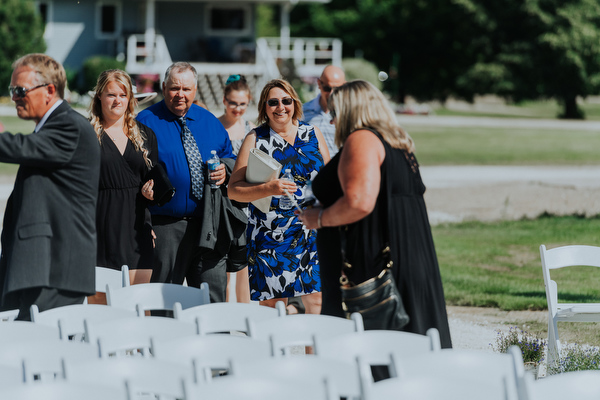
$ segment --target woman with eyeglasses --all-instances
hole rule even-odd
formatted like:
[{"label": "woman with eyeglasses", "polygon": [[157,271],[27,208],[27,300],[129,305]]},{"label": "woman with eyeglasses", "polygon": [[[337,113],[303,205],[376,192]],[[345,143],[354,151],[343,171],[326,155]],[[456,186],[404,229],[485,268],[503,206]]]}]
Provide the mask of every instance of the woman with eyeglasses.
[{"label": "woman with eyeglasses", "polygon": [[[224,90],[223,103],[225,107],[225,111],[223,115],[218,118],[228,132],[232,146],[233,153],[237,156],[245,137],[255,126],[252,122],[248,121],[243,118],[251,99],[251,90],[244,76],[237,74],[228,76]],[[235,290],[236,296],[236,302],[250,303],[250,292],[248,276],[248,270],[245,263],[241,266],[239,259],[245,258],[245,254],[241,257],[233,258],[231,252],[228,256],[227,268],[228,276],[226,296],[229,302],[230,283],[230,274],[235,272],[236,282]]]},{"label": "woman with eyeglasses", "polygon": [[153,259],[153,234],[148,204],[153,198],[153,181],[144,183],[144,178],[151,167],[157,163],[157,144],[154,132],[146,126],[136,121],[134,109],[137,103],[131,79],[125,71],[115,69],[102,72],[98,78],[90,107],[90,121],[96,132],[101,150],[101,163],[96,222],[97,228],[97,266],[120,270],[122,265],[128,265],[130,272],[130,280],[132,284],[149,282],[152,273]]},{"label": "woman with eyeglasses", "polygon": [[318,252],[322,262],[323,314],[344,317],[340,281],[344,256],[353,268],[344,268],[346,277],[351,283],[358,284],[378,276],[391,257],[391,271],[410,320],[401,330],[425,335],[429,328],[435,328],[439,331],[442,347],[448,348],[452,346],[439,267],[423,196],[425,189],[414,153],[413,139],[399,126],[395,116],[383,94],[371,84],[362,80],[355,80],[334,89],[328,101],[328,107],[336,126],[336,142],[340,147],[339,153],[320,171],[313,184],[314,193],[322,205],[305,211],[299,216],[307,228],[318,229]]},{"label": "woman with eyeglasses", "polygon": [[[293,209],[282,208],[281,199],[289,192],[301,208],[306,206],[307,200],[305,195],[307,184],[329,160],[329,152],[319,129],[301,122],[302,105],[294,88],[286,80],[276,79],[267,83],[261,93],[258,105],[258,127],[248,134],[241,147],[229,184],[228,193],[231,199],[242,202],[249,202],[273,195],[268,212],[264,213],[250,203],[249,208],[250,214],[247,231],[249,275],[252,300],[258,300],[263,305],[274,307],[277,300],[286,303],[289,297],[301,296],[307,313],[320,314],[321,303],[319,263],[316,251],[316,231],[304,228]],[[282,164],[280,178],[261,184],[247,183],[245,179],[250,149],[258,148]],[[293,181],[282,179],[286,169],[290,169],[293,176]]]}]

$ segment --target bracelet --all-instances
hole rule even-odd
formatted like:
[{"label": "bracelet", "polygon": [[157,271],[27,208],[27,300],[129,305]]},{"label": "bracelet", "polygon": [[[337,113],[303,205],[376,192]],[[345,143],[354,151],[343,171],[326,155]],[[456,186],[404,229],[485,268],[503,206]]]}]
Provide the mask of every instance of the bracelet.
[{"label": "bracelet", "polygon": [[321,209],[318,215],[317,224],[317,229],[321,229],[323,227],[322,224],[322,217],[324,210],[325,209]]}]

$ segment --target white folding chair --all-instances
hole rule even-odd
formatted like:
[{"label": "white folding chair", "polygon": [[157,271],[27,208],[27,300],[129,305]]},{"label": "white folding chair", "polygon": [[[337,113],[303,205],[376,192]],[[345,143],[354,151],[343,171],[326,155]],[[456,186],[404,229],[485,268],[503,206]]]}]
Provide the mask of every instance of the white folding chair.
[{"label": "white folding chair", "polygon": [[[600,303],[570,303],[558,302],[558,291],[556,282],[550,278],[550,270],[574,266],[581,266],[600,267],[600,247],[579,245],[558,247],[547,251],[545,245],[540,245],[540,253],[548,307],[548,324],[547,363],[549,367],[559,360],[561,347],[557,326],[557,322],[600,322]],[[600,271],[598,272],[600,278]]]},{"label": "white folding chair", "polygon": [[203,380],[210,380],[212,376],[211,371],[216,370],[222,371],[228,370],[231,361],[251,361],[271,357],[271,347],[268,342],[256,341],[246,336],[224,335],[207,335],[201,336],[197,335],[175,339],[171,338],[163,339],[152,339],[151,352],[155,358],[172,362],[182,363],[189,366],[193,364],[196,370]]},{"label": "white folding chair", "polygon": [[20,385],[24,383],[24,372],[22,366],[12,365],[4,365],[0,364],[0,388],[1,388],[13,385]]},{"label": "white folding chair", "polygon": [[96,323],[111,320],[138,316],[137,312],[98,304],[75,304],[56,308],[40,312],[36,304],[31,306],[31,318],[34,323],[59,328],[59,335],[62,340],[67,340],[71,339],[78,340],[85,340],[84,335],[85,333],[84,320]]},{"label": "white folding chair", "polygon": [[127,265],[123,265],[120,270],[121,271],[105,267],[97,266],[95,268],[95,278],[96,292],[106,293],[106,287],[109,286],[114,288],[118,288],[130,286],[130,281],[129,270]]},{"label": "white folding chair", "polygon": [[19,313],[19,309],[12,309],[14,310],[9,310],[0,312],[0,322],[11,322],[15,320]]},{"label": "white folding chair", "polygon": [[[441,378],[471,379],[486,382],[490,391],[506,393],[506,400],[519,400],[516,365],[513,353],[492,353],[452,349],[442,349],[444,350],[403,357],[392,354],[391,375],[403,380],[422,377]],[[522,360],[519,354],[521,364]]]},{"label": "white folding chair", "polygon": [[237,331],[247,333],[247,320],[258,321],[262,321],[280,316],[280,310],[273,308],[254,304],[240,303],[212,303],[189,308],[183,310],[181,305],[178,301],[174,308],[174,318],[177,319],[196,323],[198,327],[198,331],[200,335],[233,331]]},{"label": "white folding chair", "polygon": [[60,337],[58,326],[46,326],[27,321],[11,321],[13,322],[0,324],[0,343],[8,343],[11,341],[22,341],[49,340],[53,339],[57,341]]},{"label": "white folding chair", "polygon": [[12,386],[0,388],[0,398],[14,400],[31,400],[35,399],[54,400],[108,400],[130,400],[127,388],[125,384],[120,388],[116,388],[112,386],[104,386],[96,384],[77,384],[64,381],[58,381],[54,382],[36,382],[36,384],[22,385]]},{"label": "white folding chair", "polygon": [[368,365],[391,365],[390,353],[400,357],[423,354],[434,351],[439,351],[441,347],[439,334],[436,328],[430,328],[425,335],[399,331],[377,330],[370,330],[345,334],[331,338],[315,337],[315,354],[319,357],[336,359],[348,362],[355,362],[358,356]]},{"label": "white folding chair", "polygon": [[583,400],[596,400],[600,399],[600,370],[594,370],[592,371],[579,371],[563,373],[546,377],[546,378],[534,381],[529,380],[529,396],[526,400],[572,399]]},{"label": "white folding chair", "polygon": [[97,351],[100,357],[131,355],[140,355],[146,357],[150,355],[149,350],[153,339],[159,340],[166,339],[177,339],[197,335],[197,330],[195,324],[162,317],[130,317],[100,322],[84,321],[86,341],[97,346]]},{"label": "white folding chair", "polygon": [[23,370],[23,381],[28,382],[36,380],[52,380],[57,376],[61,375],[62,368],[61,363],[63,359],[74,361],[88,360],[98,358],[97,348],[88,344],[69,341],[62,341],[57,339],[47,340],[36,339],[36,340],[13,341],[8,343],[0,341],[0,364],[24,369]]},{"label": "white folding chair", "polygon": [[200,288],[190,287],[176,284],[164,283],[144,283],[121,288],[117,288],[107,287],[107,305],[137,311],[141,315],[148,310],[155,310],[172,311],[176,302],[180,302],[183,309],[210,303],[209,288],[207,283],[202,283]]},{"label": "white folding chair", "polygon": [[162,399],[166,397],[174,399],[186,399],[187,385],[195,383],[195,375],[191,367],[152,358],[112,358],[107,358],[81,362],[65,362],[63,378],[72,383],[79,383],[100,384],[105,386],[122,387],[123,383],[127,382],[130,393],[136,398],[150,395],[157,396]]},{"label": "white folding chair", "polygon": [[315,314],[306,314],[284,315],[280,317],[259,321],[248,320],[248,333],[254,340],[270,341],[273,349],[273,355],[288,354],[290,346],[313,346],[315,337],[330,338],[349,333],[361,332],[364,328],[360,314],[354,313],[351,319]]},{"label": "white folding chair", "polygon": [[364,398],[364,400],[387,400],[391,399],[414,400],[438,400],[442,399],[449,400],[505,400],[505,393],[501,391],[495,391],[491,389],[487,382],[468,377],[459,379],[443,377],[420,377],[416,378],[404,379],[394,378],[386,379],[373,384]]},{"label": "white folding chair", "polygon": [[336,394],[332,392],[327,382],[302,382],[302,371],[298,371],[300,377],[293,379],[271,379],[267,377],[258,378],[254,377],[250,378],[230,376],[225,376],[214,379],[209,383],[196,385],[190,390],[194,399],[211,400],[263,400],[271,394],[278,397],[285,397],[286,400],[331,400],[336,398]]},{"label": "white folding chair", "polygon": [[306,379],[313,382],[327,380],[330,387],[338,396],[350,399],[360,399],[362,392],[358,379],[359,373],[357,364],[333,359],[324,359],[310,354],[303,357],[258,358],[251,360],[232,360],[229,374],[236,377],[255,378],[265,378],[265,370],[256,365],[266,365],[269,370],[268,375],[270,379],[281,380],[301,379],[304,385]]}]

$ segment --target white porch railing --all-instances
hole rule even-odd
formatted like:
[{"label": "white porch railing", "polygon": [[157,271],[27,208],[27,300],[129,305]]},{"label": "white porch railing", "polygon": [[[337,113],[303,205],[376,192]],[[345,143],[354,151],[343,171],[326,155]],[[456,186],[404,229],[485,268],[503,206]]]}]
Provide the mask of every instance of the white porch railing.
[{"label": "white porch railing", "polygon": [[325,65],[332,64],[341,67],[342,59],[342,40],[335,38],[291,38],[290,41],[283,41],[278,37],[266,37],[257,40],[265,40],[269,48],[274,59],[292,59],[298,76],[318,76]]},{"label": "white porch railing", "polygon": [[133,74],[156,73],[162,75],[167,68],[173,63],[164,38],[162,35],[155,35],[154,43],[150,46],[146,42],[146,36],[141,33],[136,35],[130,35],[127,41],[127,54],[126,69],[129,74]]}]

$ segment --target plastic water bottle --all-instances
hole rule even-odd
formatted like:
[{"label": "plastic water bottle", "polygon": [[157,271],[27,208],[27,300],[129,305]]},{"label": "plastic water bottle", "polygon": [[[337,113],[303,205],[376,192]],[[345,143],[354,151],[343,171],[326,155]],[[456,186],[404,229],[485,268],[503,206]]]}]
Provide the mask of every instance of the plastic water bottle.
[{"label": "plastic water bottle", "polygon": [[[292,201],[290,200],[286,194],[280,195],[279,208],[283,210],[288,210],[292,209],[293,205]],[[293,182],[294,181],[293,177],[291,173],[291,169],[286,169],[284,174],[282,178],[281,179]],[[290,193],[292,196],[294,195]]]},{"label": "plastic water bottle", "polygon": [[[213,172],[217,169],[220,164],[220,159],[216,153],[216,149],[211,151],[212,156],[211,157],[207,162],[208,169],[210,175],[210,172]],[[220,186],[216,184],[216,181],[212,180],[209,174],[209,178],[210,184],[211,189],[215,189],[219,187]]]}]

